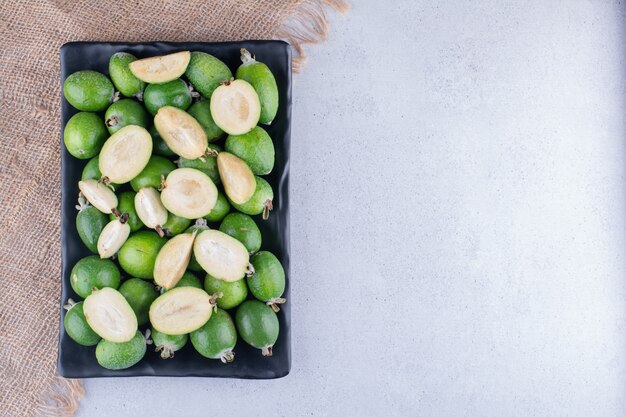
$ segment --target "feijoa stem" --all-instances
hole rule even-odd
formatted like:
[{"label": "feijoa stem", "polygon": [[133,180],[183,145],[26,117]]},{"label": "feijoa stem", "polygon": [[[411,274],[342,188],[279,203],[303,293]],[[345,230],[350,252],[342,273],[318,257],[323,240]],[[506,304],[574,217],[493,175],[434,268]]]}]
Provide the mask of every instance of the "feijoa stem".
[{"label": "feijoa stem", "polygon": [[229,84],[234,81],[234,78],[229,78],[231,79],[227,79],[220,82],[221,85],[227,86],[231,85]]},{"label": "feijoa stem", "polygon": [[119,118],[116,116],[111,116],[110,118],[106,119],[105,124],[108,127],[113,127],[118,125],[119,123]]},{"label": "feijoa stem", "polygon": [[272,350],[273,346],[266,346],[268,347],[264,347],[260,350],[262,350],[262,355],[267,357],[272,356],[273,352]]},{"label": "feijoa stem", "polygon": [[[127,212],[118,217],[120,223],[124,224],[128,221],[129,217],[129,212],[128,214]],[[119,214],[119,211],[118,212]]]},{"label": "feijoa stem", "polygon": [[222,297],[224,295],[223,292],[217,292],[210,296],[209,302],[213,307],[216,312],[217,310],[217,299]]},{"label": "feijoa stem", "polygon": [[245,48],[241,48],[240,51],[241,56],[241,60],[244,65],[256,62],[255,57],[247,50]]},{"label": "feijoa stem", "polygon": [[69,298],[66,303],[63,307],[66,311],[68,311],[77,303],[71,298]]},{"label": "feijoa stem", "polygon": [[246,269],[246,270],[245,274],[247,278],[248,277],[252,276],[255,272],[255,270],[254,266],[250,263],[249,263]]},{"label": "feijoa stem", "polygon": [[79,192],[78,200],[78,204],[74,207],[79,211],[81,211],[89,207],[89,202],[85,199],[83,194],[81,193],[83,192]]},{"label": "feijoa stem", "polygon": [[204,156],[211,157],[217,157],[218,155],[218,151],[214,149],[208,148],[205,153]]},{"label": "feijoa stem", "polygon": [[235,357],[235,353],[231,350],[229,349],[222,354],[220,358],[223,363],[230,363],[234,361]]},{"label": "feijoa stem", "polygon": [[119,91],[115,91],[111,100],[112,103],[117,102],[119,99],[120,101],[120,93]]},{"label": "feijoa stem", "polygon": [[285,298],[273,298],[266,302],[267,305],[271,307],[274,312],[277,313],[280,311],[278,304],[283,304],[287,301],[286,300]]},{"label": "feijoa stem", "polygon": [[166,232],[165,231],[160,224],[155,227],[156,232],[158,233],[159,237],[164,237]]},{"label": "feijoa stem", "polygon": [[269,212],[273,210],[273,203],[271,199],[267,199],[264,203],[264,206],[262,216],[263,220],[267,220],[269,217]]},{"label": "feijoa stem", "polygon": [[161,184],[159,188],[158,189],[159,192],[163,191],[167,186],[167,184],[165,176],[162,173],[161,178]]},{"label": "feijoa stem", "polygon": [[112,214],[118,218],[120,218],[122,215],[120,211],[116,208],[112,208],[111,210]]}]

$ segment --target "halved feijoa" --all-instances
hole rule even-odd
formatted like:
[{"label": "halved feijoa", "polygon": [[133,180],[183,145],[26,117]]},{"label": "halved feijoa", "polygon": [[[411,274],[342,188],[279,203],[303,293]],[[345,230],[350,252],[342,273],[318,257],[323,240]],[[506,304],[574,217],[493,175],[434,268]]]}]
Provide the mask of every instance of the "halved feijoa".
[{"label": "halved feijoa", "polygon": [[176,335],[170,335],[160,332],[153,327],[151,329],[151,337],[155,347],[155,351],[160,353],[162,359],[174,358],[175,352],[183,348],[186,344],[188,340],[188,334]]},{"label": "halved feijoa", "polygon": [[101,259],[97,256],[88,256],[79,260],[74,266],[71,271],[70,278],[70,282],[73,290],[81,297],[85,298],[91,294],[93,289],[101,289],[107,287],[117,289],[120,284],[120,273],[118,268],[111,260],[105,259]]},{"label": "halved feijoa", "polygon": [[111,104],[108,108],[105,114],[105,124],[110,134],[112,134],[124,127],[130,125],[136,125],[147,129],[151,121],[149,116],[144,107],[138,102],[132,99],[122,99]]},{"label": "halved feijoa", "polygon": [[104,288],[94,291],[85,299],[83,308],[85,316],[90,327],[101,337],[106,340],[118,343],[130,341],[135,336],[138,327],[136,315],[124,297],[116,290],[112,288]]},{"label": "halved feijoa", "polygon": [[263,356],[272,356],[272,346],[276,343],[279,333],[279,322],[276,314],[270,307],[259,301],[255,300],[249,300],[241,304],[237,310],[235,319],[238,332],[245,342],[256,348],[261,349]]},{"label": "halved feijoa", "polygon": [[178,168],[171,172],[167,177],[161,195],[161,200],[166,209],[176,215],[190,219],[194,219],[202,217],[210,213],[217,201],[217,189],[215,185],[207,175],[198,170],[190,168]]},{"label": "halved feijoa", "polygon": [[228,313],[221,309],[217,309],[210,319],[201,327],[190,334],[190,338],[193,346],[202,356],[212,359],[219,359],[224,363],[229,363],[233,361],[235,356],[233,349],[237,341],[237,333],[234,322]]},{"label": "halved feijoa", "polygon": [[213,144],[208,144],[208,152],[202,157],[193,160],[182,157],[178,158],[177,164],[179,168],[193,168],[201,171],[208,175],[215,184],[220,184],[220,179],[217,167],[217,154],[222,150],[220,146]]},{"label": "halved feijoa", "polygon": [[200,94],[206,98],[210,98],[214,90],[219,86],[221,82],[232,78],[232,74],[229,68],[221,61],[217,58],[207,53],[196,51],[191,53],[191,58],[185,74],[191,83]]},{"label": "halved feijoa", "polygon": [[118,218],[112,220],[105,226],[100,235],[98,241],[98,252],[101,258],[109,258],[116,254],[125,242],[129,236],[131,231],[130,227],[127,222],[128,218],[128,214],[125,213]]},{"label": "halved feijoa", "polygon": [[136,315],[139,327],[145,324],[149,321],[148,313],[150,306],[154,300],[158,297],[159,293],[156,288],[152,283],[139,278],[131,278],[122,283],[119,289],[119,291],[127,301]]},{"label": "halved feijoa", "polygon": [[139,189],[135,196],[135,209],[140,219],[148,228],[155,229],[160,236],[163,237],[165,233],[163,228],[168,219],[168,213],[161,201],[161,196],[155,188],[150,187]]},{"label": "halved feijoa", "polygon": [[208,215],[204,216],[204,220],[205,219],[210,222],[218,222],[222,220],[229,212],[231,208],[227,198],[222,192],[218,190],[218,194],[216,204]]},{"label": "halved feijoa", "polygon": [[109,214],[116,210],[118,204],[118,200],[112,189],[97,180],[91,179],[79,181],[78,186],[82,194],[92,205],[105,214]]},{"label": "halved feijoa", "polygon": [[224,131],[215,124],[210,111],[210,100],[202,100],[195,103],[188,109],[188,113],[197,120],[204,129],[209,142],[217,140],[224,135]]},{"label": "halved feijoa", "polygon": [[247,133],[259,122],[260,110],[261,109],[258,95],[254,89],[247,81],[242,80],[226,81],[216,89],[211,96],[210,101],[210,108],[212,117],[215,123],[225,132],[229,134],[236,135]]},{"label": "halved feijoa", "polygon": [[273,204],[274,194],[271,185],[264,179],[257,176],[256,178],[256,187],[253,196],[247,201],[241,204],[239,204],[231,199],[231,204],[239,211],[246,214],[251,215],[263,214],[263,219],[266,220],[269,216],[270,211],[273,209]]},{"label": "halved feijoa", "polygon": [[[128,215],[127,223],[130,227],[131,232],[135,232],[144,226],[136,211],[135,206],[135,197],[136,193],[132,191],[126,191],[118,194],[118,203],[117,208],[119,213]],[[111,213],[108,219],[113,220],[117,218],[116,214]]]},{"label": "halved feijoa", "polygon": [[113,100],[114,96],[114,87],[108,77],[101,73],[89,70],[82,70],[74,73],[68,76],[64,82],[63,89],[64,96],[72,106],[81,111],[95,112],[104,111]]},{"label": "halved feijoa", "polygon": [[64,143],[66,148],[71,155],[79,159],[87,159],[96,156],[100,151],[108,136],[105,125],[97,114],[88,112],[79,112],[71,117],[67,123],[64,130]]},{"label": "halved feijoa", "polygon": [[240,204],[247,202],[254,194],[256,187],[255,177],[247,164],[235,155],[225,152],[220,152],[217,157],[217,165],[221,180],[226,194],[231,201]]},{"label": "halved feijoa", "polygon": [[154,84],[159,84],[168,82],[178,78],[185,73],[190,60],[190,51],[183,51],[166,55],[147,58],[142,59],[129,63],[130,70],[134,76],[147,83]]},{"label": "halved feijoa", "polygon": [[148,279],[152,279],[154,266],[157,255],[161,248],[167,241],[167,239],[159,237],[156,232],[143,230],[134,233],[130,236],[120,250],[118,256],[118,260],[120,265],[125,272],[134,277]]},{"label": "halved feijoa", "polygon": [[154,277],[155,283],[166,290],[175,286],[182,277],[186,269],[192,254],[194,240],[197,233],[184,233],[176,236],[169,240],[161,249],[157,256],[153,273]]},{"label": "halved feijoa", "polygon": [[141,332],[137,331],[129,341],[120,343],[105,340],[101,340],[96,347],[96,358],[100,366],[112,370],[119,370],[128,368],[136,364],[144,357],[147,350],[146,341]]},{"label": "halved feijoa", "polygon": [[176,165],[168,159],[164,157],[155,155],[150,157],[148,163],[138,175],[129,182],[134,191],[138,191],[142,188],[148,187],[152,187],[156,189],[160,188],[163,178],[176,168]]},{"label": "halved feijoa", "polygon": [[279,100],[277,83],[273,74],[266,64],[258,61],[245,49],[240,48],[242,64],[236,71],[236,78],[245,80],[253,86],[259,97],[261,108],[260,123],[267,124],[271,123],[274,119],[277,113]]},{"label": "halved feijoa", "polygon": [[221,279],[227,281],[237,281],[244,277],[248,271],[249,265],[249,255],[247,249],[242,243],[230,236],[217,230],[206,230],[199,233],[196,237],[194,244],[194,254],[196,259],[205,271],[217,279]]},{"label": "halved feijoa", "polygon": [[224,309],[230,309],[235,307],[242,303],[246,298],[248,294],[248,290],[245,278],[231,282],[218,279],[207,273],[204,283],[204,288],[209,294],[222,293],[222,297],[217,299],[217,307]]},{"label": "halved feijoa", "polygon": [[137,60],[135,56],[129,53],[123,52],[117,52],[110,57],[109,64],[109,74],[116,89],[123,95],[127,97],[136,97],[141,99],[145,84],[145,83],[133,75],[129,68],[129,64]]},{"label": "halved feijoa", "polygon": [[102,231],[107,224],[108,223],[107,216],[94,207],[88,204],[84,198],[80,196],[79,201],[79,205],[76,206],[79,211],[76,218],[76,227],[80,238],[87,248],[94,253],[98,253],[97,245],[98,239]]},{"label": "halved feijoa", "polygon": [[161,84],[149,84],[145,89],[143,98],[145,106],[152,115],[155,115],[160,108],[166,106],[172,106],[186,111],[192,103],[192,94],[190,89],[186,82],[180,78]]},{"label": "halved feijoa", "polygon": [[112,135],[105,143],[99,155],[99,168],[104,177],[110,181],[116,183],[124,183],[130,181],[142,171],[149,161],[152,151],[152,138],[147,130],[140,126],[129,125],[122,128]]},{"label": "halved feijoa", "polygon": [[201,157],[206,154],[208,142],[205,131],[199,123],[191,116],[182,110],[171,106],[166,106],[159,109],[154,119],[154,124],[156,129],[171,151],[180,156],[190,159],[196,159]]},{"label": "halved feijoa", "polygon": [[216,308],[215,301],[218,295],[213,296],[209,296],[204,290],[191,287],[175,288],[160,295],[151,305],[149,315],[151,323],[156,330],[169,335],[180,335],[189,333],[199,328],[203,325],[210,319],[213,309]]},{"label": "halved feijoa", "polygon": [[87,322],[83,310],[83,302],[74,303],[74,301],[70,299],[64,307],[67,309],[64,319],[64,328],[69,337],[79,344],[85,346],[94,346],[102,339],[91,328]]},{"label": "halved feijoa", "polygon": [[282,298],[285,288],[285,272],[279,260],[271,252],[265,251],[261,251],[251,257],[251,262],[254,268],[254,274],[247,276],[247,283],[251,293],[259,300],[264,302],[276,312],[280,310],[278,305],[285,303],[286,299]]},{"label": "halved feijoa", "polygon": [[241,158],[250,168],[255,175],[265,175],[270,173],[273,169],[275,157],[275,151],[273,143],[270,137],[265,130],[258,126],[253,128],[250,132],[240,135],[229,135],[225,143],[225,150]]},{"label": "halved feijoa", "polygon": [[260,249],[262,242],[261,232],[254,221],[250,216],[240,213],[231,213],[225,217],[220,225],[219,230],[233,237],[242,243],[251,255]]}]

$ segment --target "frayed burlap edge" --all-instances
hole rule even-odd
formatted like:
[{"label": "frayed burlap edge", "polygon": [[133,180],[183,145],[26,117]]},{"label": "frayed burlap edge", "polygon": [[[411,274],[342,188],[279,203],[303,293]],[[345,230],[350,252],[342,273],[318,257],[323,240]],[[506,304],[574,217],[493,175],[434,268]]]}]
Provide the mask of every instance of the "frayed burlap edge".
[{"label": "frayed burlap edge", "polygon": [[45,395],[42,403],[35,409],[34,417],[72,417],[78,408],[80,400],[84,397],[84,389],[80,380],[76,379],[66,379],[61,377],[57,377],[55,383]]}]

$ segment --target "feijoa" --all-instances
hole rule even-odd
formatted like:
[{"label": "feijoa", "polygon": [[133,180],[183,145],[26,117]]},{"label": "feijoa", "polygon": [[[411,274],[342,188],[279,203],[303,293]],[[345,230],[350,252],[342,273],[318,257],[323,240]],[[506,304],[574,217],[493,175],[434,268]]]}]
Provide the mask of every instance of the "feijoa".
[{"label": "feijoa", "polygon": [[183,287],[203,288],[202,284],[199,278],[195,275],[190,272],[186,271],[178,282],[174,287],[174,288]]},{"label": "feijoa", "polygon": [[251,262],[254,268],[254,274],[247,276],[247,283],[251,293],[259,300],[264,302],[276,312],[280,310],[278,305],[285,303],[286,299],[282,298],[285,288],[285,272],[279,260],[271,252],[265,251],[260,251],[251,257]]},{"label": "feijoa", "polygon": [[79,236],[84,244],[91,252],[96,253],[98,252],[97,245],[98,239],[102,231],[108,222],[107,220],[107,216],[94,207],[88,204],[84,198],[80,196],[79,201],[79,205],[76,206],[79,211],[76,218],[76,226]]},{"label": "feijoa", "polygon": [[169,173],[162,188],[161,195],[161,201],[167,210],[175,215],[190,219],[195,219],[208,215],[215,205],[217,200],[217,189],[215,185],[209,177],[201,171],[190,168],[178,168]]},{"label": "feijoa", "polygon": [[192,160],[181,157],[178,159],[177,164],[179,168],[194,168],[208,175],[215,184],[220,184],[220,179],[217,167],[217,153],[222,150],[220,146],[213,144],[208,144],[208,149],[211,151],[215,151],[215,154],[206,154],[205,156]]},{"label": "feijoa", "polygon": [[239,211],[246,214],[251,215],[263,214],[263,219],[265,220],[269,217],[269,213],[273,208],[273,200],[274,196],[272,186],[264,179],[257,176],[256,178],[256,187],[253,195],[249,200],[242,204],[239,204],[231,200],[231,204]]},{"label": "feijoa", "polygon": [[241,48],[241,55],[242,65],[236,70],[236,79],[242,79],[250,83],[258,94],[261,106],[261,113],[259,122],[265,124],[271,123],[274,119],[277,113],[279,100],[277,83],[273,74],[266,64],[258,61],[245,49]]},{"label": "feijoa", "polygon": [[188,109],[188,113],[198,121],[205,131],[209,142],[220,139],[224,135],[224,131],[215,124],[210,112],[210,100],[202,100],[195,103]]},{"label": "feijoa", "polygon": [[237,281],[244,277],[245,273],[249,273],[249,255],[247,250],[243,244],[237,240],[226,234],[217,230],[204,230],[197,235],[194,244],[194,254],[196,259],[205,271],[214,277],[220,279],[227,281]]},{"label": "feijoa", "polygon": [[240,135],[249,132],[259,121],[261,107],[260,106],[259,98],[253,87],[246,81],[242,80],[226,81],[215,89],[210,99],[210,105],[211,115],[214,121],[224,132],[234,135]]},{"label": "feijoa", "polygon": [[170,237],[175,236],[185,231],[191,224],[192,220],[178,216],[172,213],[168,213],[168,217],[167,221],[162,226],[166,236]]},{"label": "feijoa", "polygon": [[100,366],[112,370],[119,370],[128,368],[136,364],[144,357],[147,350],[145,337],[138,330],[132,339],[126,342],[118,343],[103,340],[99,342],[96,348],[96,358]]},{"label": "feijoa", "polygon": [[155,154],[163,156],[174,156],[176,155],[168,146],[162,138],[156,129],[153,124],[149,130],[149,132],[153,139],[153,150]]},{"label": "feijoa", "polygon": [[207,151],[207,147],[208,143],[205,131],[199,123],[194,118],[184,111],[172,106],[164,106],[159,109],[154,119],[154,124],[161,137],[172,151],[178,155],[190,159],[196,159],[204,156]]},{"label": "feijoa", "polygon": [[67,123],[64,130],[64,143],[66,148],[71,155],[79,159],[87,159],[96,156],[100,151],[108,136],[105,125],[97,114],[88,112],[79,112],[72,116]]},{"label": "feijoa", "polygon": [[232,78],[232,73],[226,64],[225,64],[217,58],[205,52],[195,51],[191,53],[191,58],[185,74],[196,90],[203,96],[209,100],[214,90],[219,86],[221,82]]},{"label": "feijoa", "polygon": [[245,162],[233,154],[226,152],[220,152],[217,157],[217,164],[220,177],[226,194],[231,201],[240,204],[247,202],[254,194],[256,187],[255,178],[251,170]]},{"label": "feijoa", "polygon": [[146,227],[156,230],[159,236],[163,237],[165,234],[164,226],[170,215],[162,203],[160,195],[157,190],[151,187],[145,187],[138,191],[135,196],[135,208],[139,217]]},{"label": "feijoa", "polygon": [[156,189],[160,188],[163,178],[167,177],[168,174],[176,168],[176,165],[168,159],[161,156],[151,156],[147,164],[141,172],[129,182],[134,191],[138,191],[142,188],[147,187],[152,187]]},{"label": "feijoa", "polygon": [[247,215],[239,213],[231,213],[224,218],[219,228],[219,230],[227,234],[241,242],[246,248],[251,255],[260,249],[262,241],[261,233],[258,227],[252,218]]},{"label": "feijoa", "polygon": [[130,227],[127,223],[128,218],[128,214],[125,213],[118,218],[110,221],[101,232],[98,241],[98,253],[102,259],[109,258],[116,254],[127,239],[131,232]]},{"label": "feijoa", "polygon": [[94,291],[85,299],[83,308],[86,319],[90,327],[101,337],[106,340],[117,343],[126,342],[132,339],[138,327],[137,320],[134,312],[124,297],[116,290],[112,288],[104,288]]},{"label": "feijoa", "polygon": [[155,261],[159,251],[167,241],[167,239],[159,237],[157,233],[152,231],[139,231],[132,234],[127,240],[120,250],[118,256],[118,260],[120,265],[125,272],[134,277],[148,279],[152,279]]},{"label": "feijoa", "polygon": [[142,94],[146,84],[133,75],[129,68],[129,64],[137,60],[135,56],[129,53],[123,52],[117,52],[110,57],[109,64],[109,74],[116,89],[123,95],[127,97],[136,97],[140,99],[142,98]]},{"label": "feijoa", "polygon": [[64,328],[69,337],[80,345],[87,346],[94,346],[102,339],[90,327],[85,317],[83,309],[83,302],[74,303],[70,298],[65,306],[67,311],[64,318]]},{"label": "feijoa", "polygon": [[225,143],[225,150],[237,156],[244,161],[245,161],[255,175],[265,175],[270,173],[273,169],[275,157],[275,152],[273,143],[270,137],[265,130],[257,126],[247,133],[242,135],[229,135]]},{"label": "feijoa", "polygon": [[149,115],[140,103],[132,99],[122,99],[111,104],[108,108],[105,114],[105,124],[110,134],[112,134],[124,127],[130,125],[136,125],[144,128],[148,128],[151,122]]},{"label": "feijoa", "polygon": [[149,282],[139,278],[131,278],[122,283],[119,289],[119,291],[127,301],[136,315],[139,327],[145,324],[149,321],[148,313],[149,308],[153,301],[157,298],[159,294],[155,286]]},{"label": "feijoa", "polygon": [[91,179],[79,181],[78,185],[81,195],[95,207],[103,213],[105,214],[109,214],[117,210],[118,201],[117,197],[109,187],[97,180]]},{"label": "feijoa", "polygon": [[101,259],[97,256],[92,255],[83,258],[78,261],[71,270],[70,281],[72,288],[80,297],[85,298],[91,294],[94,288],[99,289],[107,287],[117,289],[120,284],[120,273],[118,268],[111,260],[105,259]]},{"label": "feijoa", "polygon": [[142,171],[149,161],[152,151],[152,138],[146,129],[140,126],[130,125],[120,129],[107,139],[99,155],[99,168],[105,178],[114,183],[124,183],[129,181],[136,177]]},{"label": "feijoa", "polygon": [[[131,232],[135,232],[144,226],[136,211],[135,206],[135,197],[136,193],[131,191],[127,191],[119,194],[118,197],[118,203],[117,207],[118,211],[122,214],[128,214],[127,223],[130,227]],[[111,213],[108,219],[113,220],[117,218],[116,214]]]},{"label": "feijoa", "polygon": [[229,213],[230,209],[230,205],[226,197],[222,192],[218,190],[218,194],[216,204],[208,215],[204,216],[204,220],[205,219],[211,222],[219,222]]},{"label": "feijoa", "polygon": [[192,102],[192,94],[190,89],[186,82],[180,78],[161,84],[149,84],[145,89],[143,98],[145,106],[152,115],[155,115],[160,108],[166,106],[172,106],[184,110],[188,109]]},{"label": "feijoa", "polygon": [[259,301],[255,300],[248,300],[241,304],[237,310],[235,319],[238,332],[244,341],[254,347],[262,350],[263,356],[272,356],[272,349],[278,338],[279,332],[279,322],[276,314],[270,307]]},{"label": "feijoa", "polygon": [[149,313],[150,321],[155,329],[166,334],[173,335],[179,335],[186,334],[198,329],[210,319],[213,309],[217,307],[215,301],[220,294],[209,296],[204,290],[191,287],[180,287],[169,290],[161,295],[152,303]]},{"label": "feijoa", "polygon": [[233,349],[237,341],[237,333],[234,322],[228,313],[221,309],[217,309],[210,319],[201,327],[190,334],[190,338],[193,346],[201,355],[210,359],[219,359],[224,363],[229,363],[233,361],[235,356]]},{"label": "feijoa", "polygon": [[155,347],[155,351],[160,353],[161,359],[168,359],[174,357],[175,352],[183,348],[186,344],[188,340],[188,334],[176,335],[168,335],[159,331],[152,327],[151,330],[151,337]]},{"label": "feijoa", "polygon": [[155,84],[165,83],[178,78],[184,74],[190,60],[190,51],[183,51],[162,56],[158,56],[141,59],[130,63],[129,67],[133,75],[146,83]]},{"label": "feijoa", "polygon": [[95,112],[104,111],[113,100],[114,96],[114,87],[108,77],[101,73],[89,70],[82,70],[74,73],[68,76],[65,81],[63,87],[64,96],[71,105],[80,111]]},{"label": "feijoa", "polygon": [[246,298],[248,294],[248,290],[245,278],[235,281],[230,282],[218,279],[207,273],[204,283],[204,288],[209,294],[222,293],[222,297],[217,299],[217,307],[224,309],[231,309],[241,304]]},{"label": "feijoa", "polygon": [[153,274],[155,283],[166,290],[174,287],[182,277],[190,260],[193,248],[193,243],[196,235],[195,231],[194,233],[186,233],[180,234],[172,238],[162,247],[157,256],[155,263]]}]

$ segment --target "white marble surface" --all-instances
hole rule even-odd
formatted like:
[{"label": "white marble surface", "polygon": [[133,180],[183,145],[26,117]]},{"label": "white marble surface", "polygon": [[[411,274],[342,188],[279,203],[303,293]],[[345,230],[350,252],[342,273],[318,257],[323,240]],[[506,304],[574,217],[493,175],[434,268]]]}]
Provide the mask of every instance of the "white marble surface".
[{"label": "white marble surface", "polygon": [[626,126],[625,4],[616,1],[550,0],[512,2],[497,0],[468,2],[359,0],[347,16],[333,18],[332,33],[326,46],[308,48],[311,57],[304,73],[295,77],[292,166],[292,277],[293,369],[287,378],[270,381],[150,378],[89,380],[79,416],[411,416],[619,416],[626,410],[626,190],[624,181]]}]

